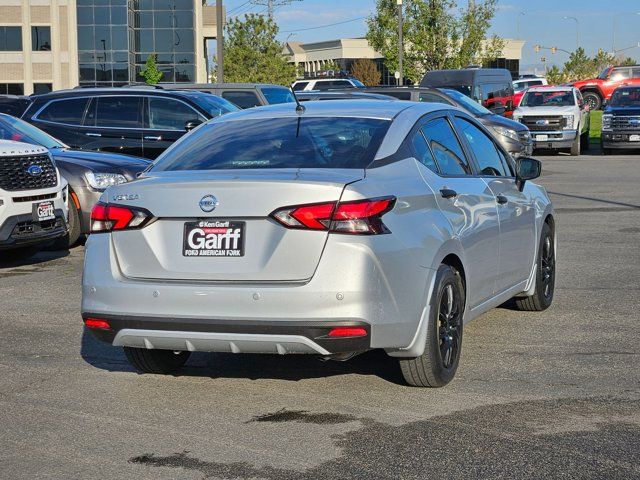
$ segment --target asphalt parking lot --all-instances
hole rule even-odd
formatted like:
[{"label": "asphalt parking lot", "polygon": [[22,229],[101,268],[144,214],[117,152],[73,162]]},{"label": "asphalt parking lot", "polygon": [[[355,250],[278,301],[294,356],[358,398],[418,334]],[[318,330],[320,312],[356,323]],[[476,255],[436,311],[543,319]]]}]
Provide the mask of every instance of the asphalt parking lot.
[{"label": "asphalt parking lot", "polygon": [[261,478],[270,479],[419,478],[640,478],[640,182],[640,156],[606,156],[545,156],[543,182],[555,201],[559,239],[557,288],[554,306],[542,313],[521,313],[505,307],[491,311],[466,327],[461,363],[454,382],[440,390],[403,387],[397,365],[384,355],[373,351],[346,363],[322,362],[310,357],[235,356],[231,354],[195,354],[181,376],[138,375],[127,363],[121,350],[98,343],[83,330],[79,308],[83,247],[64,253],[43,252],[26,264],[0,268],[0,477],[5,478]]}]

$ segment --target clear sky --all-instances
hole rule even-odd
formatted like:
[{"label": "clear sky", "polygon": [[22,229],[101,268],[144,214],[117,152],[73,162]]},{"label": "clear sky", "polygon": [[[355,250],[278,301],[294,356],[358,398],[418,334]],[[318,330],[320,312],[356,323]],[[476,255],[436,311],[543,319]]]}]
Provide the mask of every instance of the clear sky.
[{"label": "clear sky", "polygon": [[[506,38],[517,38],[519,22],[519,37],[527,42],[523,49],[522,68],[539,63],[541,56],[546,56],[550,65],[554,63],[562,64],[568,56],[561,52],[554,55],[548,52],[534,53],[533,45],[556,46],[570,51],[576,48],[576,26],[578,26],[580,45],[586,49],[588,54],[594,54],[599,47],[611,51],[614,44],[613,28],[615,23],[615,48],[620,49],[637,45],[640,40],[640,0],[498,0],[499,7],[491,32]],[[348,37],[365,36],[366,24],[362,18],[373,14],[376,0],[294,0],[291,4],[278,7],[275,12],[275,18],[281,30],[280,38],[306,42]],[[247,12],[265,12],[267,8],[242,0],[223,0],[230,16]],[[640,48],[636,47],[622,52],[640,61]],[[572,19],[564,19],[565,15],[577,18],[578,24]],[[328,27],[322,26],[339,22],[348,22]],[[459,4],[466,4],[466,0],[459,0]],[[216,0],[209,0],[210,5]]]}]

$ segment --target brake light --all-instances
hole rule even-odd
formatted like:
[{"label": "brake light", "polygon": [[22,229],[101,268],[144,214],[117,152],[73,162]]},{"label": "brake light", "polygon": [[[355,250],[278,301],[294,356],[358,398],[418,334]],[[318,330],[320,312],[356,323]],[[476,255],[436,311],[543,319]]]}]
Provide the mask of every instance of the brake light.
[{"label": "brake light", "polygon": [[345,338],[367,336],[367,329],[360,327],[336,327],[329,331],[328,336],[332,338]]},{"label": "brake light", "polygon": [[382,216],[393,208],[396,200],[394,196],[380,198],[343,202],[334,202],[284,207],[273,212],[270,216],[286,227],[294,229],[305,229],[329,231],[335,233],[360,234],[374,234],[391,233],[382,221]]},{"label": "brake light", "polygon": [[143,227],[152,219],[152,215],[146,210],[138,208],[104,203],[99,201],[92,210],[91,215],[91,233],[101,233],[119,230],[134,229]]},{"label": "brake light", "polygon": [[84,320],[84,322],[86,327],[96,329],[105,329],[107,330],[111,328],[109,323],[106,321],[101,319],[89,318],[88,318]]}]

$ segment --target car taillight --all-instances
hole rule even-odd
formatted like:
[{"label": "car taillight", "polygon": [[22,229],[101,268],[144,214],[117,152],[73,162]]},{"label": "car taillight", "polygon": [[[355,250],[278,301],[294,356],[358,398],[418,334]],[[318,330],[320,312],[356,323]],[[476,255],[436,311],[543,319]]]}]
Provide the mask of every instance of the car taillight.
[{"label": "car taillight", "polygon": [[272,212],[271,217],[286,227],[294,229],[301,229],[322,230],[336,233],[359,234],[375,234],[390,233],[382,221],[382,216],[393,208],[396,200],[394,196],[380,198],[342,202],[334,202],[284,207]]},{"label": "car taillight", "polygon": [[99,201],[92,210],[91,215],[91,233],[101,233],[119,230],[134,229],[143,227],[152,219],[152,215],[146,210],[138,208],[119,205],[107,204]]}]

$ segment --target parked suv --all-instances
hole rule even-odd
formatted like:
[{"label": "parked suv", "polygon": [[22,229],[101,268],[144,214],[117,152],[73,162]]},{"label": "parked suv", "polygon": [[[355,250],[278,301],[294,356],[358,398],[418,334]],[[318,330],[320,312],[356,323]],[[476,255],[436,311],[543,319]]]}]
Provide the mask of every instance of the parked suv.
[{"label": "parked suv", "polygon": [[461,108],[478,119],[496,138],[499,142],[514,158],[531,155],[533,150],[533,144],[529,130],[525,125],[494,113],[457,90],[449,89],[439,89],[424,87],[373,87],[365,89],[365,92],[387,95],[400,100],[407,100],[421,102],[443,103]]},{"label": "parked suv", "polygon": [[61,178],[49,153],[45,148],[20,142],[0,140],[0,255],[3,260],[15,260],[28,257],[44,246],[67,234],[67,185],[65,180]]},{"label": "parked suv", "polygon": [[238,83],[194,84],[183,84],[162,84],[156,87],[172,90],[188,90],[212,93],[225,99],[242,109],[274,104],[296,102],[289,88],[283,86],[271,84]]},{"label": "parked suv", "polygon": [[612,149],[640,149],[640,86],[617,88],[613,93],[610,100],[607,104],[602,117],[602,127],[601,140],[602,150],[604,154],[608,154]]},{"label": "parked suv", "polygon": [[640,65],[628,66],[608,67],[603,70],[597,78],[578,81],[570,84],[580,90],[586,102],[593,111],[601,108],[605,100],[609,100],[615,89],[621,86],[632,85],[636,85],[640,86]]},{"label": "parked suv", "polygon": [[527,126],[532,134],[535,148],[562,149],[569,148],[571,155],[577,156],[589,147],[589,139],[590,117],[589,107],[584,101],[578,89],[574,87],[547,87],[534,88],[527,90],[514,114],[513,118]]},{"label": "parked suv", "polygon": [[79,88],[30,97],[33,101],[22,117],[72,148],[119,153],[154,159],[168,147],[188,131],[207,120],[239,109],[226,100],[211,94],[194,91],[167,91],[159,89],[111,88]]},{"label": "parked suv", "polygon": [[317,79],[307,79],[295,81],[292,85],[292,89],[295,91],[322,91],[338,89],[365,88],[365,85],[356,78],[319,78]]},{"label": "parked suv", "polygon": [[498,115],[510,116],[514,108],[513,99],[514,91],[511,74],[508,70],[504,69],[467,68],[456,70],[436,70],[427,72],[420,83],[420,87],[447,88],[457,90],[474,100]]}]

